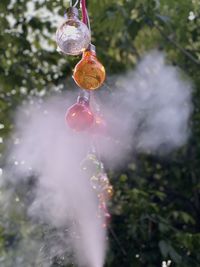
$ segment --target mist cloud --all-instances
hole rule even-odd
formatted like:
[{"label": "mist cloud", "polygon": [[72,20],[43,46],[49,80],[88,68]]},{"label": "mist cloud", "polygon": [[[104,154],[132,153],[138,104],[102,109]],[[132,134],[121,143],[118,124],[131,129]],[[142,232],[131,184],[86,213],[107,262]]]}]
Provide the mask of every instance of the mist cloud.
[{"label": "mist cloud", "polygon": [[80,266],[97,267],[102,267],[105,259],[106,243],[106,231],[102,226],[102,220],[96,217],[98,203],[95,193],[91,188],[87,172],[83,172],[80,167],[80,163],[86,156],[91,146],[91,139],[94,139],[101,157],[111,166],[115,168],[132,153],[148,152],[155,153],[167,153],[183,145],[187,140],[189,133],[188,121],[192,110],[191,100],[192,84],[186,80],[178,69],[165,63],[165,55],[159,52],[154,51],[146,55],[135,70],[123,75],[112,78],[111,92],[103,88],[99,93],[99,104],[101,108],[101,112],[107,122],[108,134],[94,136],[87,132],[77,133],[68,128],[64,120],[64,116],[68,107],[73,104],[77,91],[45,99],[43,101],[35,99],[20,108],[17,114],[14,137],[19,140],[18,144],[11,146],[9,153],[9,164],[17,162],[16,167],[12,171],[12,182],[23,180],[31,173],[37,174],[38,179],[35,191],[35,197],[28,208],[31,217],[42,221],[60,229],[70,226],[71,232],[77,234],[77,239],[69,235],[62,243],[62,248],[67,249],[71,246],[75,252],[76,261]]}]

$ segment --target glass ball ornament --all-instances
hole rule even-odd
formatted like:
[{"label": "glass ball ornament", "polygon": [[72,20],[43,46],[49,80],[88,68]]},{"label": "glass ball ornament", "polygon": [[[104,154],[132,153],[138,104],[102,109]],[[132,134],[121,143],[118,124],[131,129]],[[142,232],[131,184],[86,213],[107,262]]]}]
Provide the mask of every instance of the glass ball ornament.
[{"label": "glass ball ornament", "polygon": [[76,83],[80,88],[88,90],[94,90],[99,88],[103,83],[105,79],[106,75],[104,66],[100,63],[96,56],[95,46],[90,44],[88,48],[83,54],[82,58],[75,67],[73,74],[73,78]]},{"label": "glass ball ornament", "polygon": [[104,197],[106,200],[110,200],[112,198],[113,194],[113,188],[109,181],[109,179],[106,173],[100,173],[98,179],[99,177],[99,182],[101,189],[101,190],[103,193]]},{"label": "glass ball ornament", "polygon": [[89,152],[87,156],[81,163],[81,168],[85,171],[87,171],[88,175],[95,178],[95,177],[99,172],[101,168],[101,164],[102,164],[97,158],[97,157],[94,152]]},{"label": "glass ball ornament", "polygon": [[114,193],[112,185],[108,185],[108,187],[106,189],[104,195],[105,193],[105,198],[108,200],[110,200],[113,196]]},{"label": "glass ball ornament", "polygon": [[104,196],[103,194],[99,194],[98,197],[99,201],[98,210],[98,217],[103,219],[103,225],[102,223],[103,228],[105,228],[109,225],[111,220],[111,216],[109,212],[107,206],[105,198],[104,200]]},{"label": "glass ball ornament", "polygon": [[113,195],[113,188],[109,181],[107,174],[105,173],[100,172],[99,174],[95,175],[94,175],[90,178],[90,182],[92,187],[98,194],[99,198],[102,197],[107,201],[111,199]]},{"label": "glass ball ornament", "polygon": [[66,116],[66,121],[69,127],[74,130],[77,131],[83,131],[89,129],[92,125],[94,121],[94,116],[89,106],[89,100],[84,97],[79,97],[76,103],[70,107],[67,111]]},{"label": "glass ball ornament", "polygon": [[90,43],[91,39],[91,35],[90,31],[86,25],[78,19],[78,9],[74,7],[69,7],[66,14],[66,19],[62,25],[57,29],[56,36],[56,41],[59,48],[64,54],[71,55],[78,55],[80,54],[87,49]]}]

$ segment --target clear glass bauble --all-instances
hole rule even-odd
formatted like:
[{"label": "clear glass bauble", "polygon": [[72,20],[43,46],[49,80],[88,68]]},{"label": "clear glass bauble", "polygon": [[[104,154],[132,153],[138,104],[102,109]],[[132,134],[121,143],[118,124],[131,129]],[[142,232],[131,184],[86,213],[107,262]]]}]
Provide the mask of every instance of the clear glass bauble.
[{"label": "clear glass bauble", "polygon": [[63,53],[69,55],[78,55],[84,52],[88,47],[91,41],[91,34],[87,26],[82,22],[78,19],[78,14],[72,10],[70,8],[67,13],[67,18],[61,26],[57,29],[56,36],[56,41],[58,46]]}]

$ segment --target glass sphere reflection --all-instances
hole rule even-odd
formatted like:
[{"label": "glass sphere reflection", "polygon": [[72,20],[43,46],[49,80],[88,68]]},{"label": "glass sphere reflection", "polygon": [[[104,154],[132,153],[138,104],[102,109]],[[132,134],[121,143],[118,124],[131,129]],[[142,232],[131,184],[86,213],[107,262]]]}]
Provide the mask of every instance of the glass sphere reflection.
[{"label": "glass sphere reflection", "polygon": [[79,99],[78,102],[71,106],[67,111],[66,116],[66,120],[69,127],[76,131],[83,131],[89,129],[92,125],[94,121],[94,116],[91,110],[90,109],[89,104]]},{"label": "glass sphere reflection", "polygon": [[90,32],[88,28],[84,23],[79,20],[78,15],[78,11],[77,9],[73,7],[74,8],[69,8],[67,12],[67,20],[57,29],[56,36],[56,41],[58,46],[63,53],[69,55],[78,55],[80,54],[87,49],[89,45],[91,40],[91,36]]},{"label": "glass sphere reflection", "polygon": [[96,56],[95,50],[93,49],[89,49],[83,53],[83,56],[80,62],[76,65],[74,70],[73,77],[78,86],[84,89],[89,90],[94,90],[99,88],[103,83],[105,79],[105,70],[104,66],[100,63]]}]

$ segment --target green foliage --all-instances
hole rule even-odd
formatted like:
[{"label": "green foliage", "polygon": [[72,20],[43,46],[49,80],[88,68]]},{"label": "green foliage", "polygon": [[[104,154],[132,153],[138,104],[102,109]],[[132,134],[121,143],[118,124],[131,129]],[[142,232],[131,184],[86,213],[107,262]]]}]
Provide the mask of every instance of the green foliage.
[{"label": "green foliage", "polygon": [[[111,208],[113,217],[110,234],[110,246],[106,266],[160,267],[163,260],[172,260],[172,266],[181,267],[200,267],[200,156],[200,127],[199,123],[200,85],[200,2],[196,0],[137,0],[133,1],[117,0],[87,1],[92,24],[93,41],[97,47],[98,54],[102,61],[107,67],[107,73],[116,73],[125,71],[133,67],[144,53],[150,49],[157,48],[165,50],[170,62],[183,68],[193,81],[194,85],[194,111],[191,125],[192,131],[191,137],[187,145],[178,152],[173,154],[168,158],[159,159],[150,155],[141,155],[136,159],[130,159],[121,171],[110,174],[115,190],[115,194]],[[0,122],[4,124],[4,128],[0,129],[1,137],[7,138],[12,128],[13,111],[25,98],[35,95],[43,96],[45,87],[50,91],[52,86],[58,91],[64,89],[59,85],[59,81],[70,75],[72,69],[78,58],[61,57],[56,51],[56,46],[53,40],[56,26],[55,18],[59,15],[63,15],[64,1],[32,1],[26,0],[20,1],[0,0]],[[20,190],[12,194],[13,202],[9,203],[7,217],[3,216],[5,206],[1,207],[0,230],[0,262],[4,262],[16,256],[10,254],[9,248],[16,245],[25,235],[30,237],[40,229],[32,229],[26,220],[27,215],[18,199],[27,197],[20,194]],[[51,266],[64,266],[58,258]],[[30,266],[40,266],[34,263]],[[3,267],[12,267],[8,264]]]}]

